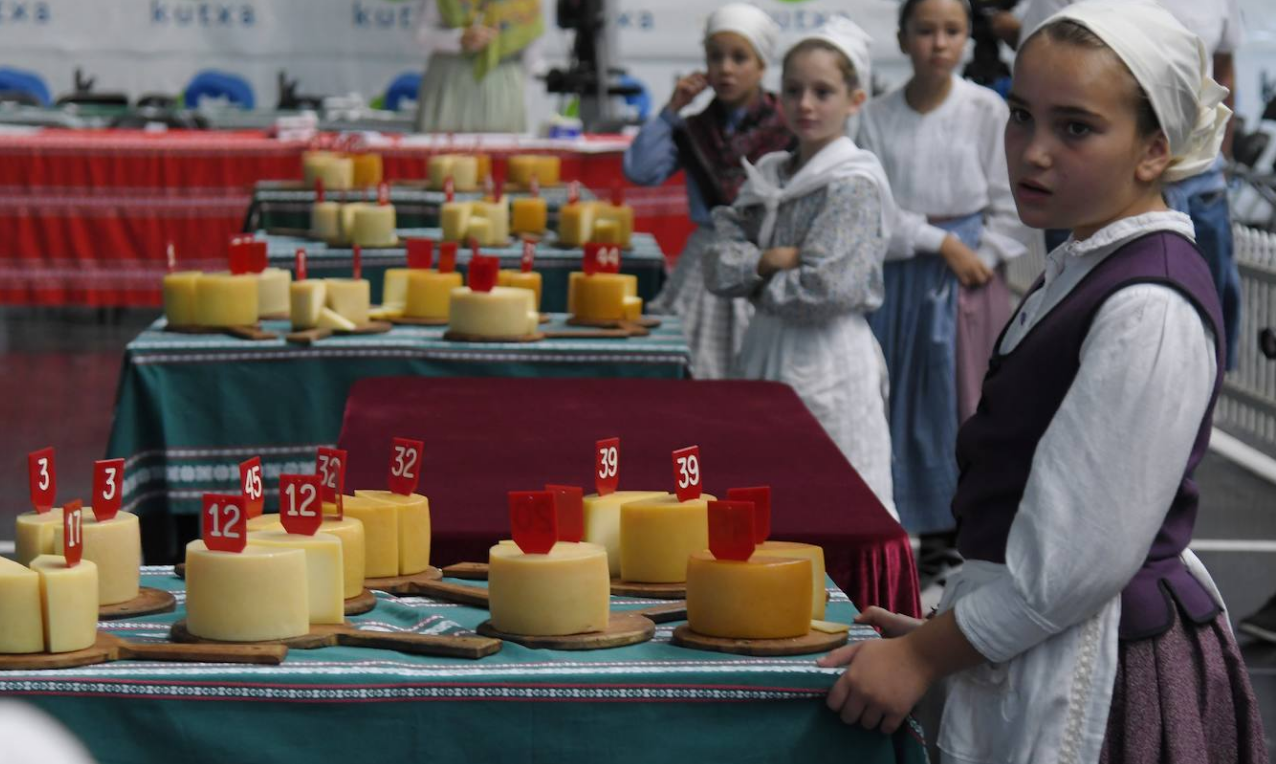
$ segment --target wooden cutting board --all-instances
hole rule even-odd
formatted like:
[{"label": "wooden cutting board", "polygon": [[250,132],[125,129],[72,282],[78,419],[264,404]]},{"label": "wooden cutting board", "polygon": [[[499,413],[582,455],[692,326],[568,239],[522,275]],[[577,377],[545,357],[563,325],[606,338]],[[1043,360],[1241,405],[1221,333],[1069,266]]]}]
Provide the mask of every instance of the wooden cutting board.
[{"label": "wooden cutting board", "polygon": [[479,634],[517,643],[530,648],[581,651],[621,647],[649,641],[655,634],[655,624],[649,619],[635,613],[615,613],[610,617],[607,629],[603,631],[559,636],[534,636],[514,634],[501,631],[492,626],[490,621],[485,621],[475,629]]},{"label": "wooden cutting board", "polygon": [[344,614],[347,616],[364,614],[371,611],[376,607],[377,601],[376,597],[372,592],[365,588],[360,594],[348,599],[344,600]]},{"label": "wooden cutting board", "polygon": [[432,566],[421,572],[410,575],[392,577],[370,578],[365,579],[364,584],[367,589],[384,591],[393,594],[410,594],[414,592],[414,585],[420,582],[436,581],[442,578],[443,574],[438,568]]},{"label": "wooden cutting board", "polygon": [[125,602],[109,605],[101,605],[99,609],[99,620],[111,620],[129,618],[145,615],[168,612],[172,612],[176,607],[176,598],[169,592],[149,587],[140,587],[138,596]]},{"label": "wooden cutting board", "polygon": [[[315,649],[324,647],[341,646],[387,649],[409,654],[476,659],[496,653],[501,649],[501,640],[482,637],[425,635],[412,633],[379,632],[359,630],[349,622],[339,625],[312,625],[309,634],[287,639],[245,643],[251,645],[281,645],[295,649]],[[172,626],[170,636],[174,642],[222,645],[237,644],[205,639],[191,634],[183,619]]]},{"label": "wooden cutting board", "polygon": [[121,660],[147,660],[171,662],[191,662],[234,663],[260,665],[277,665],[282,663],[289,649],[281,645],[247,645],[217,644],[199,645],[131,642],[99,630],[95,646],[83,650],[65,653],[6,654],[0,656],[0,670],[35,670],[71,668]]},{"label": "wooden cutting board", "polygon": [[393,326],[390,322],[376,321],[369,321],[368,323],[357,327],[353,330],[311,329],[292,332],[287,334],[284,338],[291,343],[305,345],[310,345],[317,341],[333,336],[358,335],[366,335],[386,333],[392,330]]},{"label": "wooden cutting board", "polygon": [[[427,581],[413,585],[413,593],[430,597],[436,599],[485,609],[489,609],[489,590],[484,587],[470,586],[439,581]],[[637,610],[623,611],[623,614],[639,615],[657,623],[685,620],[686,616],[685,601]]]},{"label": "wooden cutting board", "polygon": [[540,332],[519,336],[493,337],[456,331],[449,329],[442,336],[444,340],[459,342],[492,343],[527,343],[539,341],[545,339],[546,335]]},{"label": "wooden cutting board", "polygon": [[779,639],[729,639],[698,634],[684,624],[675,629],[671,640],[673,644],[687,648],[752,656],[781,656],[802,655],[829,651],[846,643],[849,635],[845,632],[833,634],[812,630],[802,637]]},{"label": "wooden cutting board", "polygon": [[166,332],[201,335],[214,334],[224,334],[241,339],[256,341],[274,340],[278,338],[278,334],[261,329],[260,326],[237,326],[215,327],[189,326],[177,326],[169,324],[164,327]]}]

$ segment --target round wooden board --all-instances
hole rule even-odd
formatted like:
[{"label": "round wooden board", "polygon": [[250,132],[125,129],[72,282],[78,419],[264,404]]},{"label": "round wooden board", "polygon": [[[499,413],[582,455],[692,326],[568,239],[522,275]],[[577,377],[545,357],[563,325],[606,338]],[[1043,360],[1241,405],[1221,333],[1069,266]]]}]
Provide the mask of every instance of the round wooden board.
[{"label": "round wooden board", "polygon": [[480,624],[476,630],[480,635],[517,643],[529,648],[540,649],[573,650],[581,651],[621,647],[649,641],[655,634],[655,624],[645,617],[630,613],[612,613],[606,631],[560,636],[535,636],[512,634],[495,629],[489,620]]},{"label": "round wooden board", "polygon": [[414,575],[392,577],[374,578],[366,578],[364,584],[367,589],[384,591],[393,594],[412,594],[412,584],[419,581],[430,581],[442,579],[443,575],[441,570],[432,566],[423,571]]},{"label": "round wooden board", "polygon": [[706,636],[692,631],[688,625],[682,624],[673,631],[672,643],[687,648],[753,656],[779,656],[802,655],[825,652],[845,644],[848,638],[848,633],[830,634],[813,630],[803,637],[776,639],[734,639]]},{"label": "round wooden board", "polygon": [[364,614],[373,610],[377,603],[377,599],[371,591],[365,588],[360,594],[348,599],[344,600],[344,614],[348,616]]},{"label": "round wooden board", "polygon": [[613,578],[610,583],[611,595],[675,600],[686,598],[686,582],[676,583],[645,583],[624,581],[618,578]]},{"label": "round wooden board", "polygon": [[109,605],[101,605],[99,609],[99,620],[105,620],[121,619],[152,614],[170,612],[176,609],[176,599],[172,593],[149,587],[140,587],[138,596],[128,601]]},{"label": "round wooden board", "polygon": [[495,337],[457,332],[453,330],[448,330],[443,335],[443,339],[448,341],[490,343],[527,343],[539,341],[545,339],[545,335],[540,332],[519,336]]},{"label": "round wooden board", "polygon": [[446,318],[425,318],[400,316],[388,319],[392,324],[416,326],[446,326],[450,321]]},{"label": "round wooden board", "polygon": [[94,645],[86,649],[72,652],[60,653],[0,654],[0,671],[19,670],[38,670],[71,668],[107,662],[112,659],[116,638],[108,634],[99,631]]},{"label": "round wooden board", "polygon": [[238,642],[209,639],[194,635],[187,628],[186,620],[182,619],[173,624],[170,629],[170,640],[179,643],[198,643],[240,645],[258,645],[262,644],[283,645],[293,649],[313,649],[336,645],[335,627],[312,625],[310,633],[286,639]]}]

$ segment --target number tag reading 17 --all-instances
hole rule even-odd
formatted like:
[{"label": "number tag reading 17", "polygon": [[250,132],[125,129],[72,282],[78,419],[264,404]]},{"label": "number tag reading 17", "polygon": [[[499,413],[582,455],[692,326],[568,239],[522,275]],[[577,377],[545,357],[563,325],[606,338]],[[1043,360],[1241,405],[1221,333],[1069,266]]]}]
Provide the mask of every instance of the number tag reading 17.
[{"label": "number tag reading 17", "polygon": [[672,452],[673,473],[677,498],[681,502],[700,497],[702,491],[701,482],[699,446],[691,446]]},{"label": "number tag reading 17", "polygon": [[54,450],[51,446],[28,454],[30,496],[32,504],[37,513],[43,514],[49,512],[53,508],[56,494],[56,477],[54,457]]},{"label": "number tag reading 17", "polygon": [[753,503],[745,501],[709,501],[707,514],[708,522],[709,547],[715,558],[722,560],[746,561],[751,557],[755,549],[753,520],[754,512]]},{"label": "number tag reading 17", "polygon": [[82,558],[83,548],[82,523],[82,502],[77,499],[63,506],[63,550],[67,568],[78,566]]},{"label": "number tag reading 17", "polygon": [[597,441],[595,448],[596,459],[595,474],[595,487],[599,496],[604,496],[616,492],[618,485],[618,455],[620,442],[618,437]]},{"label": "number tag reading 17", "polygon": [[388,478],[389,489],[394,493],[402,495],[411,495],[417,490],[421,473],[424,445],[422,441],[394,437],[392,443]]},{"label": "number tag reading 17", "polygon": [[264,490],[262,476],[262,465],[260,457],[254,457],[238,465],[239,469],[241,490],[245,499],[244,504],[246,519],[250,519],[261,515],[264,508]]},{"label": "number tag reading 17", "polygon": [[114,518],[120,509],[122,500],[122,485],[124,469],[124,458],[101,460],[94,462],[92,506],[97,522],[103,522]]},{"label": "number tag reading 17", "polygon": [[207,548],[211,550],[235,553],[242,552],[247,543],[246,522],[243,507],[244,498],[239,495],[207,493],[203,495],[202,524],[202,538]]},{"label": "number tag reading 17", "polygon": [[509,502],[512,536],[521,551],[527,554],[548,554],[553,547],[557,539],[556,509],[553,494],[548,491],[509,491]]},{"label": "number tag reading 17", "polygon": [[321,479],[321,501],[336,504],[338,518],[343,517],[343,509],[341,498],[344,488],[344,481],[346,466],[346,452],[342,450],[320,447],[317,454],[317,472]]},{"label": "number tag reading 17", "polygon": [[287,533],[311,536],[315,534],[323,522],[321,491],[321,476],[313,474],[309,475],[283,474],[280,478],[280,520]]}]

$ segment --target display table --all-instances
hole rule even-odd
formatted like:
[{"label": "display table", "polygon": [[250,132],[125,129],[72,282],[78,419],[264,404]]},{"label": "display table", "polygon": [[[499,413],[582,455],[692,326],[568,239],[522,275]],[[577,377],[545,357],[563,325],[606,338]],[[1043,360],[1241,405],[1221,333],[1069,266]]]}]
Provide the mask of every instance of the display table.
[{"label": "display table", "polygon": [[[0,672],[0,695],[29,701],[66,723],[100,764],[160,764],[178,757],[188,764],[221,764],[229,761],[290,763],[324,762],[513,761],[596,762],[645,764],[658,757],[684,761],[853,761],[864,764],[925,762],[920,728],[911,720],[892,736],[844,725],[823,701],[840,671],[815,667],[815,656],[756,658],[688,650],[668,643],[675,622],[658,625],[655,639],[642,645],[589,652],[531,650],[506,642],[500,652],[477,661],[413,656],[391,651],[346,647],[291,651],[282,666],[268,667],[142,662],[123,662],[56,671]],[[487,617],[486,611],[419,598],[395,599],[382,594],[375,611],[352,619],[364,629],[439,634],[468,634]],[[111,631],[130,639],[164,639],[169,624],[185,616],[181,606],[176,613],[105,624]],[[183,582],[171,575],[171,568],[146,568],[142,584],[172,590],[184,601]],[[849,624],[856,610],[834,589],[827,618]],[[649,602],[614,597],[613,611],[649,606]],[[852,640],[877,639],[871,628],[853,627]]]},{"label": "display table", "polygon": [[619,474],[621,490],[673,490],[671,451],[699,444],[705,492],[725,498],[727,488],[769,484],[773,491],[772,538],[817,544],[825,549],[826,571],[860,608],[876,604],[892,611],[920,616],[915,567],[907,534],[882,506],[790,387],[781,383],[749,381],[684,382],[622,379],[365,379],[351,387],[339,443],[349,454],[348,487],[385,488],[393,436],[424,440],[422,491],[430,497],[432,512],[432,557],[439,564],[484,560],[490,544],[509,535],[508,490],[540,490],[546,483],[575,484],[593,493],[594,443],[617,435],[621,440]]}]

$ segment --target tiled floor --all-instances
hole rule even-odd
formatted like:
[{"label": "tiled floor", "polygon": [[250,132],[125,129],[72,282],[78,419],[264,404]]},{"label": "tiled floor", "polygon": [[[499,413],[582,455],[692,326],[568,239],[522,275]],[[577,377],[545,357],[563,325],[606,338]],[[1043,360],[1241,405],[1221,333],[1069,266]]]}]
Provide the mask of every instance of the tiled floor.
[{"label": "tiled floor", "polygon": [[[116,385],[124,344],[157,314],[149,311],[128,311],[104,314],[94,310],[72,312],[0,308],[0,494],[9,498],[0,507],[0,540],[12,539],[12,516],[27,509],[26,452],[51,444],[58,448],[58,497],[88,496],[92,461],[103,457],[110,426]],[[1197,472],[1203,499],[1196,535],[1197,540],[1276,541],[1276,487],[1212,453]],[[1214,575],[1234,618],[1247,614],[1276,592],[1276,551],[1200,551],[1200,556]],[[1244,653],[1262,708],[1270,744],[1276,727],[1276,647],[1242,638]]]}]

